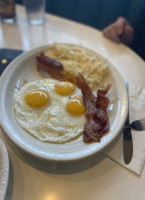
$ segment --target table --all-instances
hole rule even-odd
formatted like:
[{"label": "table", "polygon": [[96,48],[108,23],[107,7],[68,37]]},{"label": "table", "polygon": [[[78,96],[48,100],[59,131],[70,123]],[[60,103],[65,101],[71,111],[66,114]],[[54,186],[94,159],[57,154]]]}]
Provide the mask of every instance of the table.
[{"label": "table", "polygon": [[[19,200],[77,200],[83,199],[84,200],[94,200],[98,199],[105,200],[116,200],[129,199],[134,200],[138,199],[143,200],[145,195],[145,169],[140,177],[102,155],[101,155],[101,162],[88,163],[85,170],[78,170],[77,172],[71,173],[60,174],[41,171],[25,162],[14,153],[5,140],[6,145],[9,153],[11,163],[9,185],[8,191],[6,199]],[[17,6],[17,22],[14,24],[0,24],[0,47],[5,48],[22,49],[26,51],[41,45],[56,42],[60,42],[80,44],[96,51],[110,60],[117,68],[129,83],[135,83],[144,88],[145,82],[144,76],[145,72],[145,62],[129,48],[122,44],[116,44],[103,37],[101,32],[90,27],[80,24],[55,16],[46,13],[46,23],[42,26],[31,26],[27,24],[25,12],[23,6]]]}]

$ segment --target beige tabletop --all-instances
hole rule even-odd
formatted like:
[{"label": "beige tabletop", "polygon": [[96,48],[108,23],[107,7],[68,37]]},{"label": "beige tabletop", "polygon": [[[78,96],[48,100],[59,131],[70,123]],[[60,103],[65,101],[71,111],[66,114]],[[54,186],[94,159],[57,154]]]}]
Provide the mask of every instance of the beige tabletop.
[{"label": "beige tabletop", "polygon": [[[145,169],[140,177],[100,154],[100,163],[93,160],[86,164],[85,169],[70,170],[70,173],[59,173],[45,172],[37,169],[37,166],[32,166],[29,162],[25,162],[16,155],[1,134],[2,139],[5,141],[9,153],[11,164],[10,168],[9,189],[7,195],[7,199],[18,200],[75,200],[73,199],[94,200],[98,199],[105,200],[118,200],[127,199],[134,200],[138,199],[143,200],[145,196]],[[121,73],[125,79],[131,83],[136,83],[138,86],[145,87],[145,82],[144,76],[145,72],[145,65],[144,61],[128,48],[121,44],[116,44],[103,37],[101,32],[87,26],[80,24],[58,17],[46,13],[46,21],[44,25],[36,26],[32,26],[27,23],[25,12],[23,6],[17,6],[17,22],[14,24],[0,24],[0,47],[3,48],[22,49],[27,51],[42,45],[55,42],[63,42],[67,43],[80,44],[96,51],[111,61]],[[58,168],[55,165],[50,167]],[[71,165],[67,166],[71,168]]]}]

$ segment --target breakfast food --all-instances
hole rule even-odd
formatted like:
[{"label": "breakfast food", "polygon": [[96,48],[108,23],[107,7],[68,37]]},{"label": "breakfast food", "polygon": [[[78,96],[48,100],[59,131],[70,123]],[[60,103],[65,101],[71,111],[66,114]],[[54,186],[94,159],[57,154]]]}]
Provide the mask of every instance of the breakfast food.
[{"label": "breakfast food", "polygon": [[81,134],[82,134],[86,120],[84,113],[85,113],[85,110],[82,99],[82,94],[79,88],[72,83],[67,81],[61,82],[55,79],[50,78],[48,79],[39,80],[32,82],[26,84],[20,89],[16,95],[14,103],[14,108],[15,118],[19,125],[24,129],[30,134],[38,139],[42,141],[48,142],[59,143],[63,143],[75,138]]},{"label": "breakfast food", "polygon": [[[52,77],[58,80],[63,80],[64,78],[63,74],[62,73],[64,70],[63,65],[59,62],[51,58],[46,57],[43,52],[42,54],[41,52],[41,55],[40,56],[36,56],[37,62],[37,67],[38,71],[41,71],[46,72]],[[65,79],[66,81],[66,78]]]},{"label": "breakfast food", "polygon": [[102,135],[109,130],[109,120],[107,114],[107,107],[109,103],[109,99],[105,96],[110,88],[111,84],[108,84],[106,88],[102,90],[98,90],[97,95],[93,93],[98,87],[103,86],[103,81],[109,71],[109,66],[108,62],[92,51],[80,46],[64,44],[54,44],[49,46],[48,50],[45,52],[41,52],[40,56],[36,56],[38,71],[48,72],[48,78],[27,83],[19,90],[15,98],[14,105],[15,119],[23,129],[33,136],[42,141],[56,143],[64,143],[74,139],[83,134],[83,138],[84,142],[93,141],[99,142]]},{"label": "breakfast food", "polygon": [[105,78],[109,72],[109,63],[95,52],[81,46],[75,45],[56,43],[49,46],[47,51],[43,52],[45,56],[55,60],[59,62],[63,65],[63,69],[62,73],[65,78],[66,79],[72,82],[76,83],[76,79],[78,75],[78,73],[81,73],[86,81],[86,82],[91,89],[93,91],[99,88],[100,87],[104,87],[103,83]]},{"label": "breakfast food", "polygon": [[87,119],[87,122],[85,123],[84,130],[83,138],[84,142],[94,141],[99,142],[100,142],[100,139],[103,135],[105,133],[109,130],[109,119],[107,113],[107,108],[109,104],[109,98],[108,98],[105,96],[110,89],[111,88],[111,84],[108,84],[106,88],[102,90],[98,90],[97,93],[97,97],[95,97],[90,89],[86,83],[85,80],[81,74],[79,74],[77,78],[77,84],[78,86],[81,90],[83,94],[83,100],[86,110],[85,115]]}]

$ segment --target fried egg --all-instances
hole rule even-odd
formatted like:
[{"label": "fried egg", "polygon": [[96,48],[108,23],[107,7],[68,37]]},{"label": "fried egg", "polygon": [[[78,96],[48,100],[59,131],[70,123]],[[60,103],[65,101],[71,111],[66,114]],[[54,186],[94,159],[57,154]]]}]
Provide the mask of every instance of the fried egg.
[{"label": "fried egg", "polygon": [[85,113],[85,108],[83,104],[82,95],[80,89],[76,87],[73,83],[66,81],[60,81],[51,78],[47,79],[39,80],[31,82],[24,85],[18,92],[15,97],[14,104],[14,112],[15,118],[18,124],[27,132],[36,138],[42,141],[56,143],[64,143],[73,139],[82,134],[86,120],[84,113]]}]

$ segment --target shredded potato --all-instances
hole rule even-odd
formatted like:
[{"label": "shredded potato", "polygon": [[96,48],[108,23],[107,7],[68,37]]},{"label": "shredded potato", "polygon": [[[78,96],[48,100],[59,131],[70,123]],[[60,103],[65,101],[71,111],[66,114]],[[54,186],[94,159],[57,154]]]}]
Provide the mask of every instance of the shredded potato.
[{"label": "shredded potato", "polygon": [[54,44],[50,46],[46,52],[44,52],[46,57],[52,58],[62,63],[62,64],[64,68],[63,75],[68,79],[73,82],[75,82],[79,71],[80,72],[84,77],[91,90],[95,90],[99,87],[103,87],[103,81],[109,72],[109,63],[104,59],[94,52],[81,46],[66,44],[54,43]]}]

